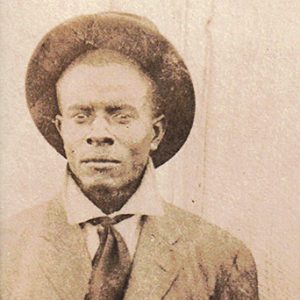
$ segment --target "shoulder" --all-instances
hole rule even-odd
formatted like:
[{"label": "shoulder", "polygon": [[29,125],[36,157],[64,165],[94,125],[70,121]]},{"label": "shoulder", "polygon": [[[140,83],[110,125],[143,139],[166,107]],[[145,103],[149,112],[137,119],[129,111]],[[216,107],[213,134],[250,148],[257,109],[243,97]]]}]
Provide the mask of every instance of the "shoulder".
[{"label": "shoulder", "polygon": [[1,252],[0,267],[5,275],[3,278],[3,283],[1,286],[1,293],[9,298],[11,294],[16,288],[15,283],[17,278],[24,281],[30,280],[30,273],[34,277],[40,272],[39,268],[43,239],[40,238],[46,236],[49,221],[49,217],[55,209],[56,200],[52,199],[48,201],[24,210],[3,221],[0,226],[1,234]]},{"label": "shoulder", "polygon": [[32,264],[32,260],[39,256],[38,252],[42,249],[40,243],[44,242],[40,237],[47,237],[49,230],[55,220],[52,216],[60,216],[56,219],[62,219],[62,215],[60,211],[58,198],[54,198],[50,200],[27,209],[13,216],[2,222],[0,226],[1,248],[1,257],[0,264],[2,269],[11,274],[21,271],[19,267],[24,264],[27,266],[29,261]]},{"label": "shoulder", "polygon": [[33,237],[40,233],[40,232],[48,221],[50,215],[54,213],[59,211],[58,196],[46,201],[32,207],[26,209],[21,212],[14,215],[5,220],[2,221],[0,226],[1,230],[1,238],[4,244],[6,243],[10,244],[14,242],[20,241],[24,239],[28,240],[31,237]]},{"label": "shoulder", "polygon": [[257,274],[255,262],[251,252],[244,243],[223,229],[206,221],[200,217],[169,204],[166,204],[166,214],[173,224],[172,229],[180,232],[181,242],[178,241],[177,251],[184,260],[185,269],[190,269],[190,273],[195,275],[198,271],[205,277],[208,285],[213,293],[225,299],[258,299]]},{"label": "shoulder", "polygon": [[227,231],[214,224],[207,221],[199,216],[170,204],[165,203],[165,209],[167,217],[175,224],[176,230],[179,230],[184,238],[186,244],[190,246],[197,251],[201,251],[202,255],[213,256],[215,260],[224,260],[227,256],[230,260],[238,255],[245,255],[252,259],[252,255],[249,249],[245,245],[244,243]]}]

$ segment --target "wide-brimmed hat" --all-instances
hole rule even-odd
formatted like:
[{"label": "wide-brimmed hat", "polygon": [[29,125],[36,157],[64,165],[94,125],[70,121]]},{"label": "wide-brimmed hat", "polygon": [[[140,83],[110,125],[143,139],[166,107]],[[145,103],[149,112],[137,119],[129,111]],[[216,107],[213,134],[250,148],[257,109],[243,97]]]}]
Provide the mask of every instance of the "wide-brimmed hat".
[{"label": "wide-brimmed hat", "polygon": [[53,121],[59,112],[56,93],[56,83],[65,69],[79,56],[90,50],[101,49],[116,51],[137,63],[140,67],[156,84],[161,102],[160,106],[167,119],[167,127],[165,135],[159,147],[152,155],[154,165],[158,167],[175,155],[187,139],[193,123],[195,107],[195,99],[193,85],[188,71],[182,59],[170,42],[159,33],[157,29],[149,20],[130,14],[110,12],[106,13],[76,17],[56,27],[47,34],[38,45],[33,54],[29,63],[26,78],[26,96],[29,109],[36,126],[49,143],[61,154],[65,156],[62,140]]}]

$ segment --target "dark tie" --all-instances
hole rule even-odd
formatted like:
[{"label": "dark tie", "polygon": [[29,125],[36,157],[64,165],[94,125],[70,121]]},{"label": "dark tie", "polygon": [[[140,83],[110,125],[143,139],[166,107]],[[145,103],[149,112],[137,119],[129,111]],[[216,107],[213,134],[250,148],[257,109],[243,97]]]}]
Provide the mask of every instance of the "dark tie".
[{"label": "dark tie", "polygon": [[90,220],[88,222],[94,225],[98,225],[98,229],[97,229],[100,241],[100,244],[92,261],[92,272],[89,284],[89,291],[84,300],[114,300],[123,299],[123,298],[131,268],[131,260],[128,249],[125,242],[120,234],[113,226],[119,222],[132,216],[131,214],[126,215],[120,215],[113,218],[106,217],[102,217]]}]

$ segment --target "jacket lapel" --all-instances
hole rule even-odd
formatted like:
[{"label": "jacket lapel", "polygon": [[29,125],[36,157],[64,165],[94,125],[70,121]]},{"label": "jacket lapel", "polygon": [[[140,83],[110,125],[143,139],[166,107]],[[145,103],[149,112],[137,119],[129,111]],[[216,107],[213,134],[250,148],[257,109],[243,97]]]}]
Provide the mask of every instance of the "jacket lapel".
[{"label": "jacket lapel", "polygon": [[[53,287],[60,299],[70,300],[79,299],[83,299],[88,290],[88,283],[92,269],[90,260],[82,231],[78,225],[72,225],[68,224],[65,212],[60,201],[54,201],[49,204],[48,214],[45,219],[44,230],[40,237],[40,254],[38,263],[44,274],[47,279]],[[161,299],[168,291],[177,277],[179,270],[183,263],[181,256],[177,253],[176,249],[181,240],[181,236],[175,219],[167,216],[154,216],[144,217],[142,227],[129,281],[127,290],[124,298],[128,300],[139,299]]]},{"label": "jacket lapel", "polygon": [[39,263],[43,272],[54,288],[60,298],[68,300],[83,299],[88,288],[88,283],[91,272],[91,263],[86,246],[83,234],[79,226],[68,224],[66,216],[62,205],[58,200],[50,204],[48,211],[48,216],[46,217],[45,232],[41,237],[42,243],[40,259]]},{"label": "jacket lapel", "polygon": [[180,240],[180,235],[172,219],[165,217],[150,216],[144,218],[144,223],[141,232],[138,245],[133,264],[132,272],[129,281],[125,299],[161,299],[168,291],[177,277],[179,269],[182,264],[181,258],[176,251],[177,244]]}]

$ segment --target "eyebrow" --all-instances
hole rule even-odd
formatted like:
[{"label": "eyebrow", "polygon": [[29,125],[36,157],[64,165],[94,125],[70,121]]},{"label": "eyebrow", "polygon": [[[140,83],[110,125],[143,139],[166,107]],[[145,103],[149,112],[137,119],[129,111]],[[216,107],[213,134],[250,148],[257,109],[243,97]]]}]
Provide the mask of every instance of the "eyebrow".
[{"label": "eyebrow", "polygon": [[117,104],[115,105],[110,105],[105,109],[108,113],[112,113],[123,110],[129,110],[133,112],[136,112],[137,111],[136,108],[130,105],[126,104]]},{"label": "eyebrow", "polygon": [[[128,104],[112,104],[110,105],[105,105],[105,110],[107,113],[112,114],[119,111],[124,111],[126,110],[135,113],[137,113],[137,109],[134,107]],[[78,111],[90,112],[94,110],[93,108],[94,107],[90,105],[74,104],[67,108],[67,112],[70,113]]]},{"label": "eyebrow", "polygon": [[77,110],[86,111],[91,111],[94,109],[91,106],[87,105],[74,104],[67,108],[67,111],[79,111]]}]

